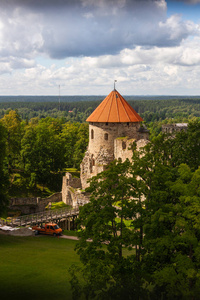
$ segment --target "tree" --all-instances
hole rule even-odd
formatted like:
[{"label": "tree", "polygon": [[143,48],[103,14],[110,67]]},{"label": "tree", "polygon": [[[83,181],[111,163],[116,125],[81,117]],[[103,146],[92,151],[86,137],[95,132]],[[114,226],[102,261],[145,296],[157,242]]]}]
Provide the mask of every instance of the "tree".
[{"label": "tree", "polygon": [[[133,211],[135,217],[141,209],[141,202],[135,199],[137,195],[136,189],[134,189],[137,184],[137,179],[133,176],[128,176],[130,173],[130,163],[127,159],[127,162],[115,161],[110,164],[108,169],[90,180],[90,187],[88,190],[91,194],[90,202],[81,208],[78,221],[80,241],[76,248],[77,252],[80,256],[80,259],[83,264],[83,268],[79,271],[84,279],[84,285],[82,286],[78,283],[77,270],[73,268],[71,269],[74,298],[79,298],[83,293],[87,299],[133,299],[133,294],[135,299],[145,298],[144,291],[142,285],[144,284],[141,268],[139,268],[140,262],[134,254],[133,247],[139,243],[138,234],[132,226]],[[86,242],[90,238],[90,243]]]},{"label": "tree", "polygon": [[84,123],[82,124],[80,124],[77,134],[76,141],[74,148],[75,148],[73,156],[74,162],[75,167],[79,169],[80,167],[80,163],[82,162],[84,155],[85,152],[88,144],[89,138],[88,133],[89,129],[88,128],[88,124]]},{"label": "tree", "polygon": [[74,167],[79,168],[80,164],[82,160],[88,144],[88,124],[84,123],[85,124],[75,123],[69,123],[71,122],[64,124],[61,136],[62,137],[65,151],[64,158],[65,156],[65,162],[67,167]]},{"label": "tree", "polygon": [[13,168],[19,167],[20,161],[21,141],[23,134],[24,127],[24,123],[22,122],[20,117],[17,111],[11,110],[10,109],[9,113],[4,116],[1,120],[1,122],[6,129],[7,131],[7,150],[8,168],[10,173]]},{"label": "tree", "polygon": [[173,149],[174,149],[172,157],[172,161],[177,165],[177,164],[186,163],[193,171],[197,169],[199,169],[198,168],[200,164],[200,121],[196,120],[192,120],[194,121],[189,122],[187,131],[180,131],[182,132],[176,134],[175,138],[173,140]]},{"label": "tree", "polygon": [[0,150],[1,148],[0,155],[0,214],[2,214],[6,208],[8,204],[7,192],[8,186],[8,177],[5,164],[6,154],[6,130],[2,124],[0,124]]},{"label": "tree", "polygon": [[[112,162],[107,170],[92,178],[89,190],[91,194],[90,202],[81,209],[78,221],[80,232],[80,241],[77,247],[77,251],[83,264],[81,269],[71,269],[74,298],[77,298],[84,294],[87,299],[146,299],[198,299],[200,290],[199,274],[200,260],[200,224],[199,220],[200,204],[200,169],[192,170],[189,166],[180,164],[180,160],[175,161],[174,156],[178,154],[176,137],[167,139],[165,134],[161,134],[138,152],[133,144],[133,162]],[[124,253],[125,249],[134,249],[134,253]],[[198,148],[193,147],[194,155],[197,158]],[[131,227],[127,226],[125,220],[131,220]],[[84,278],[81,283],[78,276]],[[87,243],[88,238],[93,241]]]},{"label": "tree", "polygon": [[187,165],[180,165],[176,180],[166,182],[166,189],[170,196],[167,201],[161,202],[159,208],[152,207],[146,212],[147,216],[144,228],[144,238],[143,245],[145,250],[145,254],[143,258],[143,265],[149,278],[149,283],[152,287],[152,298],[163,299],[198,299],[200,291],[200,224],[199,220],[200,204],[200,191],[199,187],[200,177],[200,169],[196,170],[193,174]]},{"label": "tree", "polygon": [[29,124],[26,128],[24,136],[22,140],[22,149],[21,153],[23,160],[26,174],[30,177],[30,184],[34,186],[37,183],[42,183],[43,185],[51,183],[54,187],[54,183],[52,177],[54,178],[53,174],[59,171],[63,168],[65,164],[64,157],[64,147],[63,142],[61,136],[61,125],[55,119],[47,118],[40,120],[38,124]]}]

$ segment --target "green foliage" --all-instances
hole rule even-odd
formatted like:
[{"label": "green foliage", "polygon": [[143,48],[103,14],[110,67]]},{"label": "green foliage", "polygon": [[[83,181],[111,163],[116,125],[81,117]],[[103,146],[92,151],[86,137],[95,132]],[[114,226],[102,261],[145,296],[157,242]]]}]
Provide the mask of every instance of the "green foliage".
[{"label": "green foliage", "polygon": [[13,192],[16,191],[16,195],[20,195],[20,189],[22,195],[25,195],[25,190],[27,190],[27,196],[38,192],[38,184],[43,185],[43,189],[50,187],[51,192],[61,191],[62,177],[66,168],[73,167],[79,167],[88,143],[88,124],[72,123],[67,123],[63,124],[63,120],[49,117],[40,119],[36,118],[31,119],[30,122],[25,122],[20,119],[18,112],[10,110],[0,121],[2,128],[4,128],[2,151],[2,156],[4,156],[4,174],[6,170],[5,163],[7,164],[10,175],[10,195],[14,196]]},{"label": "green foliage", "polygon": [[[7,197],[7,191],[10,196],[46,196],[56,191],[61,191],[62,177],[66,169],[70,167],[79,167],[88,143],[88,124],[72,123],[65,124],[63,119],[57,119],[49,117],[40,119],[37,117],[25,122],[21,120],[18,111],[8,110],[2,119],[0,119],[0,144],[1,148],[0,167],[0,198],[1,204],[0,213],[5,205]],[[75,176],[79,176],[78,171]],[[42,192],[40,188],[42,184]],[[8,180],[10,178],[10,184]]]},{"label": "green foliage", "polygon": [[4,126],[0,124],[0,150],[1,148],[0,155],[0,214],[2,214],[5,210],[6,207],[8,203],[7,192],[9,182],[8,179],[7,169],[5,164],[6,158],[6,130]]},{"label": "green foliage", "polygon": [[[130,171],[131,163],[127,160],[124,164],[119,161],[111,163],[108,169],[95,177],[91,179],[88,190],[91,194],[90,202],[81,208],[78,220],[80,242],[77,245],[76,249],[84,268],[77,270],[76,268],[71,270],[73,294],[74,299],[83,295],[88,299],[128,299],[134,294],[136,300],[143,295],[145,297],[142,286],[143,280],[141,276],[141,270],[138,270],[139,263],[139,256],[132,255],[132,247],[138,243],[138,234],[130,224],[132,222],[133,210],[135,214],[141,209],[141,201],[130,201],[130,197],[135,197],[136,193],[133,188],[137,182],[136,178],[127,176]],[[84,280],[82,285],[79,283],[78,276],[83,276]],[[130,255],[123,254],[124,249],[130,250]],[[86,243],[88,239],[91,239],[90,243]],[[114,205],[118,202],[118,206]]]},{"label": "green foliage", "polygon": [[[91,192],[90,202],[81,209],[78,220],[80,241],[77,245],[76,249],[82,263],[82,268],[71,270],[73,295],[77,300],[83,296],[87,299],[199,299],[200,273],[200,223],[199,219],[200,207],[200,168],[198,168],[199,150],[198,144],[199,140],[199,122],[195,121],[190,124],[187,132],[183,132],[171,137],[161,133],[138,152],[133,144],[133,163],[119,161],[111,163],[107,170],[91,179],[89,191]],[[131,249],[134,247],[135,251],[124,255],[122,249]],[[184,148],[178,150],[178,145],[182,139]],[[127,226],[124,220],[131,220],[131,226]],[[120,222],[116,222],[116,217],[120,218]],[[190,144],[193,152],[190,152]],[[182,164],[185,160],[188,164]],[[92,241],[87,243],[88,239]]]}]

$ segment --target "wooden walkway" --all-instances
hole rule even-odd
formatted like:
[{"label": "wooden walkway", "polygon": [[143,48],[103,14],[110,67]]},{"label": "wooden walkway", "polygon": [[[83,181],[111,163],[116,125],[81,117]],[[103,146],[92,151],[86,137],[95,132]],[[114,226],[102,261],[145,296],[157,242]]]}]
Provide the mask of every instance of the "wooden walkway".
[{"label": "wooden walkway", "polygon": [[71,209],[67,208],[64,208],[46,211],[38,213],[12,218],[4,220],[0,219],[0,223],[3,225],[13,226],[28,226],[26,225],[32,226],[36,224],[42,223],[53,222],[58,222],[58,220],[73,218],[77,217],[79,213],[79,206],[78,206]]}]

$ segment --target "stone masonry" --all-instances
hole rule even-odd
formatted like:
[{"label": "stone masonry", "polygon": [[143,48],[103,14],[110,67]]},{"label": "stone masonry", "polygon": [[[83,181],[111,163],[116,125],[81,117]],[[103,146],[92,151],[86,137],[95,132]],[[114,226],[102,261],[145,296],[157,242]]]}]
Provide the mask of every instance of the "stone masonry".
[{"label": "stone masonry", "polygon": [[89,197],[82,192],[89,186],[88,180],[99,173],[105,170],[106,166],[115,159],[120,159],[124,162],[127,158],[131,161],[132,155],[131,145],[136,142],[138,148],[145,146],[148,142],[149,137],[149,133],[145,126],[141,125],[142,119],[116,90],[115,90],[109,94],[87,120],[89,123],[89,142],[88,147],[80,167],[80,180],[71,177],[71,174],[67,173],[63,179],[62,198],[65,203],[72,205],[77,205],[80,201],[87,202]]}]

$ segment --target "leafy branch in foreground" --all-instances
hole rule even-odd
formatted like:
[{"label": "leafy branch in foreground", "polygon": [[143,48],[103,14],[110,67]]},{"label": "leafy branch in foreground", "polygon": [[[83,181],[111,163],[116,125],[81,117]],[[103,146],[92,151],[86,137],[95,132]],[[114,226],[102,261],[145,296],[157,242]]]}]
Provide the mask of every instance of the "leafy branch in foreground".
[{"label": "leafy branch in foreground", "polygon": [[[78,253],[83,264],[83,268],[78,272],[82,274],[82,285],[78,285],[77,272],[71,269],[73,285],[74,299],[77,298],[77,290],[81,294],[85,295],[86,299],[117,299],[128,299],[134,294],[136,299],[143,295],[142,278],[138,266],[140,263],[135,254],[135,247],[138,242],[138,232],[134,229],[133,224],[132,216],[137,214],[138,201],[135,200],[137,195],[135,187],[137,184],[137,179],[130,175],[131,162],[127,161],[123,163],[115,161],[111,163],[108,169],[90,180],[90,186],[88,190],[91,194],[90,202],[81,208],[78,220],[78,225],[80,230],[79,234],[80,240],[76,248],[77,253]],[[130,228],[126,225],[125,220],[131,220]]]}]

